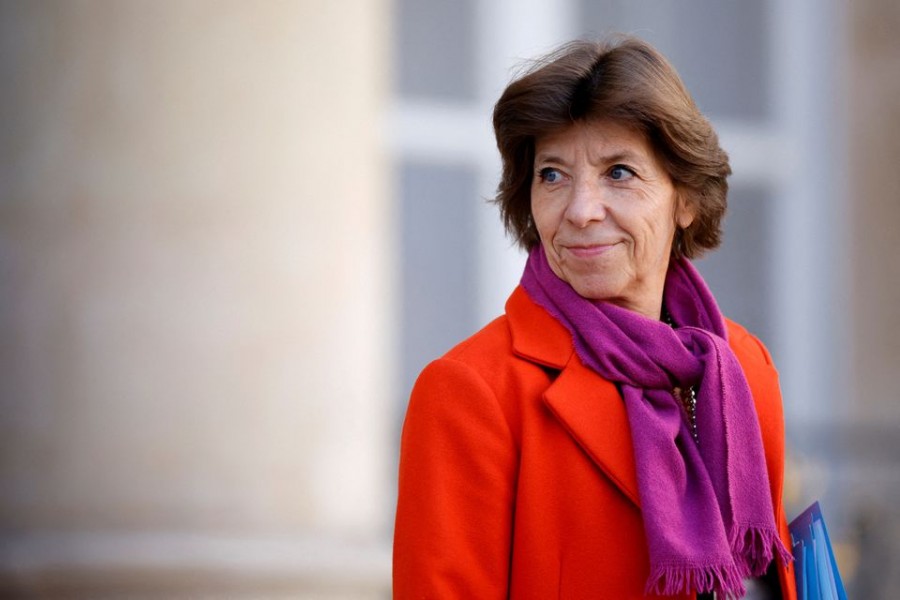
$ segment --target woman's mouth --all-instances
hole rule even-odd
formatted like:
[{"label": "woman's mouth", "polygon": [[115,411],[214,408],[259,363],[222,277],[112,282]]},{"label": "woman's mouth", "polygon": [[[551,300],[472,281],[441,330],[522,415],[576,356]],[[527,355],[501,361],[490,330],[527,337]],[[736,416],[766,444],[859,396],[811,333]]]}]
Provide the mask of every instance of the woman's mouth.
[{"label": "woman's mouth", "polygon": [[562,246],[565,250],[577,258],[582,258],[584,259],[597,257],[612,249],[617,244],[613,243],[607,244],[590,244],[570,245]]}]

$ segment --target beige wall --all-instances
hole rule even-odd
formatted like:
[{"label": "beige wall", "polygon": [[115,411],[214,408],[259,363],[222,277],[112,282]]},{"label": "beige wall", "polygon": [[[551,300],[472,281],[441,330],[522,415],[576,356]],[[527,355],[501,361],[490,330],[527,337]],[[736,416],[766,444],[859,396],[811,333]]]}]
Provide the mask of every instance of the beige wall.
[{"label": "beige wall", "polygon": [[[6,2],[0,8],[3,132],[0,136],[0,395],[0,525],[3,531],[3,583],[25,591],[47,571],[49,546],[56,561],[102,580],[111,559],[131,574],[185,551],[179,564],[227,572],[252,571],[256,554],[279,557],[301,590],[304,569],[314,575],[328,547],[383,585],[387,567],[383,549],[359,550],[389,530],[392,343],[390,246],[392,217],[379,123],[389,89],[387,0],[262,2],[164,1]],[[247,555],[228,570],[218,555],[227,542]]]},{"label": "beige wall", "polygon": [[900,585],[900,506],[896,503],[900,488],[900,394],[897,375],[900,364],[900,167],[900,58],[900,4],[889,0],[867,0],[847,3],[849,36],[846,70],[848,183],[846,215],[850,245],[846,250],[851,258],[850,294],[852,366],[853,377],[849,396],[843,401],[844,415],[840,422],[843,435],[833,438],[829,446],[837,449],[838,463],[833,470],[844,474],[841,481],[843,493],[854,514],[853,529],[843,537],[856,549],[844,560],[853,582],[852,598],[895,598]]},{"label": "beige wall", "polygon": [[856,349],[856,401],[870,420],[887,419],[900,426],[900,394],[898,390],[897,369],[900,364],[900,224],[900,169],[897,165],[900,154],[900,35],[900,5],[889,0],[868,0],[860,3],[852,3],[851,66],[849,70],[850,120],[849,158],[851,171],[849,182],[849,214],[852,221],[854,246],[853,278]]}]

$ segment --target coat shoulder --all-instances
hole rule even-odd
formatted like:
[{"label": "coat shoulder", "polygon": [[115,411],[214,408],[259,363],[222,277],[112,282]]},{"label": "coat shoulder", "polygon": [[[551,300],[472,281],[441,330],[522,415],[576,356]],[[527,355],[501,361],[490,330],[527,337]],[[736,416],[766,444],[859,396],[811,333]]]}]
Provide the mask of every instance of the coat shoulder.
[{"label": "coat shoulder", "polygon": [[726,323],[729,344],[734,352],[739,355],[742,359],[759,363],[774,367],[774,364],[770,353],[763,343],[754,335],[741,325],[727,318]]},{"label": "coat shoulder", "polygon": [[[442,402],[450,410],[480,410],[490,404],[498,408],[515,440],[520,439],[523,416],[529,405],[540,402],[541,396],[553,380],[556,373],[525,357],[520,356],[515,350],[510,319],[505,315],[499,317],[428,365],[417,380],[413,396],[430,396],[426,402]],[[468,398],[461,398],[459,391],[464,388],[469,390]]]},{"label": "coat shoulder", "polygon": [[508,317],[504,315],[495,319],[484,327],[449,350],[442,358],[465,363],[476,369],[487,367],[493,362],[512,356],[512,337]]}]

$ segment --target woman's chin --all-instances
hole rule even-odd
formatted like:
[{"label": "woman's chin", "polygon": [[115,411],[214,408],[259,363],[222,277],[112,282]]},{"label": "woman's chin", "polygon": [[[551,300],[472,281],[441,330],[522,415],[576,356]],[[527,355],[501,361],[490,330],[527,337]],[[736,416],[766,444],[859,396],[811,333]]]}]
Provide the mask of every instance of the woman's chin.
[{"label": "woman's chin", "polygon": [[575,277],[568,280],[571,286],[581,297],[594,301],[604,301],[611,300],[620,296],[621,286],[611,285],[613,282],[608,278],[599,278],[593,277],[583,278]]}]

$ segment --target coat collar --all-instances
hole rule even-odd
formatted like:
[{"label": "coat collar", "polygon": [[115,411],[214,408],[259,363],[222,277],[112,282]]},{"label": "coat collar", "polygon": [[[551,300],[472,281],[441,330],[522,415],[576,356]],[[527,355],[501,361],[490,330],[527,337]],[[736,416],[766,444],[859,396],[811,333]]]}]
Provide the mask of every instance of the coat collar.
[{"label": "coat collar", "polygon": [[566,328],[544,309],[534,302],[521,285],[516,287],[506,304],[506,312],[509,322],[512,336],[513,350],[517,356],[557,370],[562,370],[569,362],[574,353],[574,348],[571,335]]},{"label": "coat collar", "polygon": [[[543,394],[543,400],[555,417],[604,474],[636,505],[640,505],[632,438],[624,403],[615,385],[586,367],[576,355],[570,332],[544,309],[537,305],[519,285],[506,303],[506,311],[512,335],[513,351],[517,356],[561,372]],[[757,409],[766,457],[774,506],[780,507],[783,475],[784,429],[777,375],[764,353],[760,354],[756,341],[739,326],[729,322],[729,342],[746,374]]]},{"label": "coat collar", "polygon": [[512,335],[513,351],[517,356],[561,372],[543,394],[543,400],[555,417],[604,474],[635,504],[639,504],[639,499],[632,440],[624,404],[615,385],[584,366],[576,354],[570,332],[544,309],[537,305],[519,285],[507,302],[506,311]]}]

